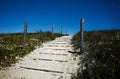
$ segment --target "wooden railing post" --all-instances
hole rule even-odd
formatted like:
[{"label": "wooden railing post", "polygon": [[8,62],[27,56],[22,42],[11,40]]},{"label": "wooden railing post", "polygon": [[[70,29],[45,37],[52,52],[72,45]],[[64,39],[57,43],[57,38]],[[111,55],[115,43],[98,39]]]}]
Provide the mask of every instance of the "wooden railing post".
[{"label": "wooden railing post", "polygon": [[24,36],[23,49],[27,48],[26,47],[26,43],[27,33],[28,22],[26,21],[25,21],[24,26]]},{"label": "wooden railing post", "polygon": [[54,24],[52,24],[52,35],[54,35]]},{"label": "wooden railing post", "polygon": [[89,78],[90,79],[94,79],[93,75],[92,74],[91,68],[90,67],[88,55],[86,51],[85,51],[84,38],[84,19],[82,18],[80,22],[80,26],[81,30],[80,28],[81,34],[81,51],[84,57],[83,56],[81,67],[81,75],[82,79],[84,79],[84,78],[83,74],[84,76],[83,72],[83,68],[85,65],[87,72],[88,70]]},{"label": "wooden railing post", "polygon": [[[80,37],[81,41],[80,44],[80,50],[83,55],[84,53],[84,20],[83,17],[80,21],[80,35],[81,33]],[[83,72],[84,62],[82,60],[81,67],[81,79],[82,79],[84,78],[83,74],[84,76]]]},{"label": "wooden railing post", "polygon": [[82,18],[80,22],[80,26],[81,38],[81,52],[84,53],[84,19]]}]

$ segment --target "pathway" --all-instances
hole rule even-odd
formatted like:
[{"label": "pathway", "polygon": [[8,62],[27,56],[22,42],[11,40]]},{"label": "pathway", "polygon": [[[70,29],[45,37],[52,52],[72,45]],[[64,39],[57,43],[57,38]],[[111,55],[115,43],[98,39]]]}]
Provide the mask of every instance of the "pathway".
[{"label": "pathway", "polygon": [[78,67],[78,57],[76,57],[71,53],[68,51],[72,51],[72,47],[70,43],[72,37],[70,36],[64,36],[59,38],[58,38],[45,44],[43,44],[43,47],[40,47],[36,49],[32,52],[26,56],[20,61],[18,61],[20,62],[14,65],[16,66],[11,67],[7,70],[6,71],[4,70],[0,70],[0,79],[70,79],[72,74],[76,72]]}]

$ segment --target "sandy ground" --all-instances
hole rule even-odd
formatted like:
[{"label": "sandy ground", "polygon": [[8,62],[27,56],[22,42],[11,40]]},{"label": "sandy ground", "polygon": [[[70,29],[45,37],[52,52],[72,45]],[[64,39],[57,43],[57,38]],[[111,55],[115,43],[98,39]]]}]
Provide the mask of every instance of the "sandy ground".
[{"label": "sandy ground", "polygon": [[70,41],[72,37],[70,36],[64,36],[59,38],[58,38],[45,44],[43,44],[43,47],[40,47],[36,49],[32,52],[26,56],[12,67],[10,67],[6,70],[0,70],[0,79],[70,79],[72,74],[76,72],[79,67],[78,64],[79,58],[68,51],[73,51],[71,46]]}]

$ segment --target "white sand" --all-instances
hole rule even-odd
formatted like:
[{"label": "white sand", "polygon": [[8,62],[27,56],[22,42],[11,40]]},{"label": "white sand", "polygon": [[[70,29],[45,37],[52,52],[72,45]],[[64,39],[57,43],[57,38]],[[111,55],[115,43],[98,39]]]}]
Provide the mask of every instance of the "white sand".
[{"label": "white sand", "polygon": [[[20,61],[18,62],[20,63],[16,63],[15,66],[11,67],[10,67],[6,70],[0,70],[0,79],[70,79],[72,74],[76,72],[78,68],[78,64],[77,66],[79,60],[78,57],[76,57],[71,53],[67,52],[69,51],[73,50],[72,49],[70,42],[70,41],[72,37],[70,36],[64,36],[59,38],[58,38],[53,41],[49,42],[45,44],[44,44],[42,48],[38,48],[26,56]],[[75,57],[76,59],[74,60]]]}]

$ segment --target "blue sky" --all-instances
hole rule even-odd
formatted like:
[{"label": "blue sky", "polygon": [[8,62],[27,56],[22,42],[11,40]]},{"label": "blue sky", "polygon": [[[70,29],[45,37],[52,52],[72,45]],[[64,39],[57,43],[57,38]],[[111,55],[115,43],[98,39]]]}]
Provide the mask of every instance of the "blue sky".
[{"label": "blue sky", "polygon": [[35,32],[40,30],[40,29],[45,31],[47,30],[51,31],[51,27],[53,22],[55,26],[55,32],[60,32],[60,27],[63,26],[63,33],[66,29],[68,33],[72,35],[76,33],[80,30],[80,19],[83,18],[85,19],[85,29],[86,31],[93,30],[120,29],[120,0],[0,0],[0,33],[6,33],[23,32],[24,22],[26,19],[28,22],[28,32]]}]

